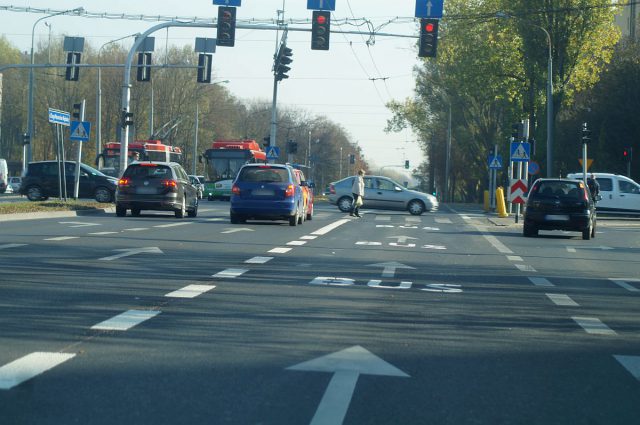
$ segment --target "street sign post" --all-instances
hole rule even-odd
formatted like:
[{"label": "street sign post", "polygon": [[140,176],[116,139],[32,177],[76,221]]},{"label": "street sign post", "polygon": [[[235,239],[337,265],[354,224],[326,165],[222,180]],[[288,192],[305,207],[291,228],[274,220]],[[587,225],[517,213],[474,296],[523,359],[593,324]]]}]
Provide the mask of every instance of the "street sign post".
[{"label": "street sign post", "polygon": [[307,9],[312,10],[316,10],[335,11],[336,0],[307,0]]},{"label": "street sign post", "polygon": [[435,18],[440,19],[443,15],[443,6],[444,0],[416,0],[415,17],[420,18]]}]

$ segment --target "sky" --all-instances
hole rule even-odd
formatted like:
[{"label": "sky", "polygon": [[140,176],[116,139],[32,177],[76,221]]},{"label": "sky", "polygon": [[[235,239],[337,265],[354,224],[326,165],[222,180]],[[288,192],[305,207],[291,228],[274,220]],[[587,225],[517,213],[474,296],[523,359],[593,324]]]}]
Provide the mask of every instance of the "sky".
[{"label": "sky", "polygon": [[[376,166],[400,170],[406,160],[410,160],[411,167],[418,166],[423,157],[415,136],[409,129],[398,133],[385,133],[384,129],[391,114],[384,105],[391,100],[403,101],[413,96],[414,84],[413,68],[418,64],[416,38],[375,36],[375,44],[367,45],[368,35],[332,33],[330,51],[312,51],[310,32],[289,31],[288,45],[294,52],[289,78],[279,85],[278,104],[288,108],[300,108],[315,116],[325,116],[342,126],[360,146],[367,161]],[[214,57],[214,77],[221,81],[227,80],[226,86],[233,95],[243,100],[272,102],[273,78],[271,71],[276,43],[276,31],[237,29],[235,47],[218,47]],[[92,15],[105,14],[109,16],[120,14],[135,15],[210,18],[217,17],[217,6],[210,0],[190,0],[179,2],[172,0],[112,0],[108,1],[68,0],[13,0],[6,2],[0,0],[0,6],[28,7],[58,11],[82,7]],[[159,22],[68,16],[55,16],[41,21],[35,28],[35,43],[47,41],[51,30],[51,37],[76,36],[85,37],[85,42],[96,48],[112,40],[148,30]],[[415,1],[351,0],[336,0],[336,9],[332,14],[332,31],[357,30],[355,26],[335,25],[340,20],[346,18],[367,18],[375,27],[390,22],[379,31],[390,34],[417,35],[417,25],[414,21]],[[312,13],[305,0],[243,0],[237,12],[238,23],[252,19],[262,22],[277,19],[277,10],[283,10],[286,21],[310,20]],[[46,14],[7,11],[0,8],[0,27],[3,35],[20,50],[29,51],[31,44],[31,30],[35,21]],[[215,29],[196,28],[172,29],[155,32],[156,48],[167,45],[193,46],[197,37],[216,38]],[[310,24],[290,23],[291,27],[310,29]],[[125,39],[121,44],[129,49],[133,40]]]}]

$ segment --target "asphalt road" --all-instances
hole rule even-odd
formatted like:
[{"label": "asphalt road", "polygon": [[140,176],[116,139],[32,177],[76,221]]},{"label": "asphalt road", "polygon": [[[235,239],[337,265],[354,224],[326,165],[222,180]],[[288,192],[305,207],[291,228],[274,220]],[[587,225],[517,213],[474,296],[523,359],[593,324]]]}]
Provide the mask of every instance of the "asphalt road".
[{"label": "asphalt road", "polygon": [[579,233],[541,232],[540,238],[522,238],[521,228],[505,220],[497,226],[473,208],[458,206],[414,217],[406,213],[365,211],[363,219],[352,219],[327,205],[318,205],[314,219],[294,228],[283,222],[251,222],[239,225],[228,224],[228,203],[203,201],[198,218],[178,220],[168,213],[119,218],[111,214],[0,223],[0,424],[424,424],[634,424],[640,415],[640,222],[601,219],[596,239],[583,242]]}]

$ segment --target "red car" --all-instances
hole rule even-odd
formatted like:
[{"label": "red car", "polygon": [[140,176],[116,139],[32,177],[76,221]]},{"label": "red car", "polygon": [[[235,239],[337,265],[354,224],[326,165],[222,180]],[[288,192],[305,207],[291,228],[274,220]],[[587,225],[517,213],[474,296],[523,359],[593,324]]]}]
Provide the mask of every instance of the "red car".
[{"label": "red car", "polygon": [[302,189],[306,214],[306,220],[312,220],[314,207],[314,201],[313,184],[307,181],[302,171],[298,169],[294,169],[297,178]]}]

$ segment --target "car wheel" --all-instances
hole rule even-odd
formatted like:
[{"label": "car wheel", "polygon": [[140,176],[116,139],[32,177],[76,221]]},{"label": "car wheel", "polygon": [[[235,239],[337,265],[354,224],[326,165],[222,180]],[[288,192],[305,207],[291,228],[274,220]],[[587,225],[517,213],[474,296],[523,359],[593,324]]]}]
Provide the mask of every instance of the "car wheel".
[{"label": "car wheel", "polygon": [[180,209],[175,211],[175,217],[180,219],[183,218],[184,218],[186,211],[186,199],[183,195],[182,201],[180,207]]},{"label": "car wheel", "polygon": [[596,237],[596,233],[597,221],[594,219],[592,227],[592,230],[591,237],[594,238]]},{"label": "car wheel", "polygon": [[593,228],[593,224],[594,223],[590,222],[587,228],[585,228],[582,232],[582,239],[585,240],[590,240],[592,236]]},{"label": "car wheel", "polygon": [[425,211],[425,207],[423,202],[419,200],[413,200],[411,201],[410,201],[407,208],[411,215],[420,215]]},{"label": "car wheel", "polygon": [[538,236],[538,229],[534,227],[536,226],[531,225],[527,225],[526,222],[523,226],[523,236],[528,237]]},{"label": "car wheel", "polygon": [[298,224],[299,216],[298,212],[296,209],[296,214],[290,217],[289,218],[289,225],[291,226],[295,226]]},{"label": "car wheel", "polygon": [[[125,217],[126,215],[126,208],[118,206],[116,206],[116,216],[119,217]],[[132,209],[132,211],[132,216],[134,213]]]},{"label": "car wheel", "polygon": [[139,217],[141,213],[141,210],[138,208],[132,208],[131,211],[131,215],[134,217]]},{"label": "car wheel", "polygon": [[353,201],[351,197],[347,196],[343,196],[337,201],[337,205],[340,211],[345,213],[351,211],[352,203]]},{"label": "car wheel", "polygon": [[309,221],[313,219],[313,207],[312,207],[310,212],[307,212],[306,219],[307,220]]},{"label": "car wheel", "polygon": [[39,201],[44,199],[43,193],[41,188],[38,186],[32,186],[28,187],[26,192],[27,198],[31,201]]},{"label": "car wheel", "polygon": [[108,203],[112,202],[113,196],[112,192],[108,189],[104,187],[99,187],[95,190],[94,195],[94,197],[97,202],[102,203]]},{"label": "car wheel", "polygon": [[197,198],[195,201],[195,204],[193,208],[187,212],[189,217],[193,218],[197,217],[198,212],[198,208],[199,204]]}]

